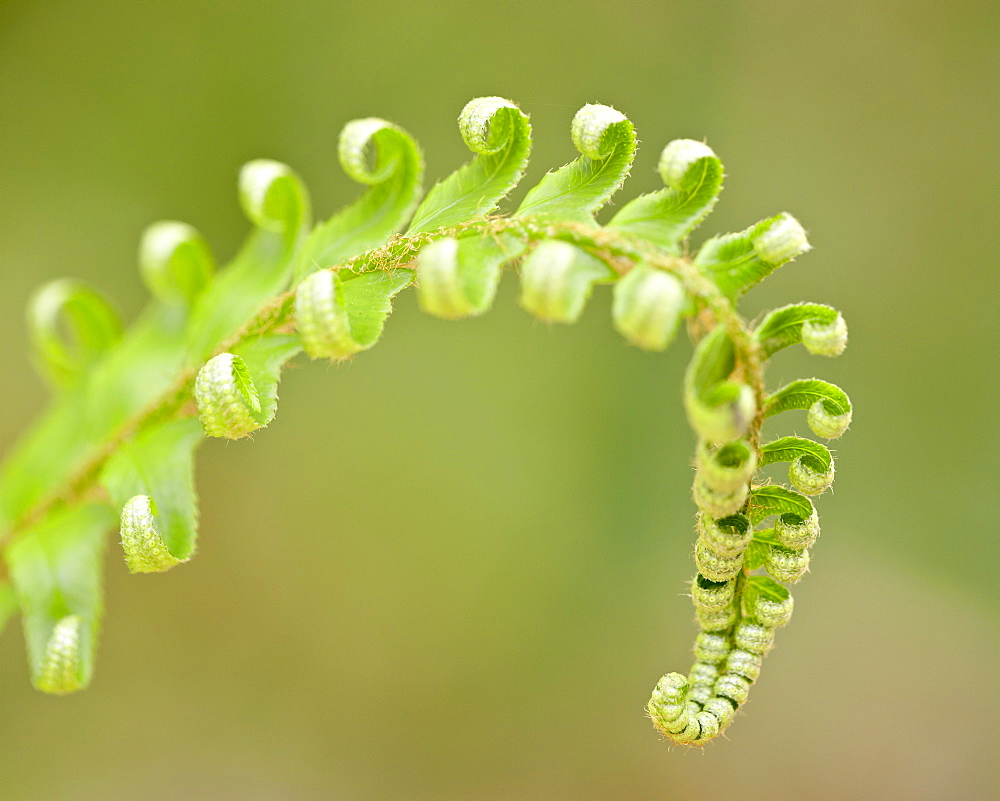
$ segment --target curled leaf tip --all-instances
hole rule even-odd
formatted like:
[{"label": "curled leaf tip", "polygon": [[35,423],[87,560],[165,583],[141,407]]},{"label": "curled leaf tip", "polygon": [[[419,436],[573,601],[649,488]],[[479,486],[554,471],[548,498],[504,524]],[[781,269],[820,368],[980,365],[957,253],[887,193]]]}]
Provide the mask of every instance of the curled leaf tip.
[{"label": "curled leaf tip", "polygon": [[779,265],[791,260],[805,252],[811,249],[805,230],[799,222],[789,214],[783,213],[768,225],[765,230],[753,238],[753,247],[759,258],[768,264]]},{"label": "curled leaf tip", "polygon": [[139,265],[142,276],[153,295],[168,300],[180,299],[190,303],[206,285],[214,269],[214,261],[207,244],[198,231],[186,223],[175,221],[160,221],[149,226],[143,233],[139,250]]},{"label": "curled leaf tip", "polygon": [[391,271],[369,273],[342,281],[336,273],[330,270],[321,270],[308,276],[297,288],[295,302],[295,317],[297,327],[307,353],[314,358],[345,359],[373,346],[381,335],[386,319],[391,310],[391,299],[413,281],[413,271],[404,268]]},{"label": "curled leaf tip", "polygon": [[522,264],[520,306],[540,319],[552,322],[573,323],[579,319],[595,284],[600,281],[609,279],[614,275],[604,263],[573,245],[559,240],[547,240],[539,244],[527,257]]},{"label": "curled leaf tip", "polygon": [[438,317],[446,319],[457,319],[473,314],[475,310],[466,297],[460,273],[458,254],[459,243],[456,238],[446,237],[431,242],[421,250],[418,258],[419,296],[421,306],[424,311]]},{"label": "curled leaf tip", "polygon": [[605,158],[611,154],[608,139],[609,129],[622,123],[630,124],[624,114],[609,106],[601,104],[586,104],[575,114],[571,127],[571,138],[578,151],[586,157],[597,160]]},{"label": "curled leaf tip", "polygon": [[487,237],[468,237],[460,240],[452,237],[444,237],[431,242],[420,251],[417,261],[417,286],[420,305],[425,312],[440,318],[453,320],[484,314],[492,305],[500,282],[502,265],[524,252],[524,245],[518,241],[498,240]]},{"label": "curled leaf tip", "polygon": [[733,635],[733,642],[736,647],[760,656],[766,655],[772,646],[774,639],[774,629],[749,621],[742,621],[735,629]]},{"label": "curled leaf tip", "polygon": [[832,322],[823,322],[816,320],[807,320],[803,323],[801,336],[803,344],[811,354],[832,357],[838,356],[844,352],[848,343],[848,330],[844,318],[838,313]]},{"label": "curled leaf tip", "polygon": [[703,439],[698,445],[696,453],[696,467],[708,485],[716,491],[730,491],[748,484],[757,466],[757,453],[746,440],[735,440],[718,447],[713,447]]},{"label": "curled leaf tip", "polygon": [[36,356],[40,367],[53,384],[61,388],[73,385],[88,368],[119,341],[123,328],[118,314],[104,297],[86,284],[70,279],[58,279],[44,285],[36,291],[28,305],[27,316]]},{"label": "curled leaf tip", "polygon": [[341,358],[353,352],[350,328],[343,302],[337,290],[337,278],[331,270],[319,270],[306,278],[299,286],[296,292],[295,309],[296,324],[307,353],[314,358]]},{"label": "curled leaf tip", "polygon": [[704,541],[706,548],[711,552],[727,556],[735,556],[741,554],[749,544],[753,536],[753,530],[750,522],[743,514],[738,513],[725,517],[716,519],[709,513],[702,511],[698,517],[698,525],[699,539]]},{"label": "curled leaf tip", "polygon": [[717,386],[712,398],[706,402],[698,398],[686,397],[686,406],[691,425],[706,441],[713,443],[726,442],[744,436],[756,413],[756,400],[752,388],[745,384],[728,382]]},{"label": "curled leaf tip", "polygon": [[479,97],[468,102],[459,115],[459,124],[460,132],[468,148],[476,154],[491,155],[500,152],[507,144],[511,134],[509,126],[502,124],[493,125],[498,112],[503,109],[511,109],[521,114],[516,104],[509,100],[499,97]]},{"label": "curled leaf tip", "polygon": [[788,549],[799,550],[812,546],[820,535],[820,527],[818,515],[814,507],[807,517],[787,512],[779,515],[776,519],[774,529],[775,535],[780,543]]},{"label": "curled leaf tip", "polygon": [[802,456],[791,462],[789,466],[789,479],[793,487],[803,494],[813,496],[822,494],[832,485],[835,477],[835,466],[831,459],[826,469],[816,469],[805,460]]},{"label": "curled leaf tip", "polygon": [[669,143],[662,152],[658,167],[659,172],[665,185],[675,190],[681,190],[684,184],[684,179],[689,169],[699,160],[705,158],[715,158],[715,152],[705,143],[689,139],[678,139]]},{"label": "curled leaf tip", "polygon": [[338,142],[338,155],[342,169],[353,180],[361,184],[373,185],[386,180],[393,172],[396,166],[390,153],[384,153],[380,147],[377,135],[384,131],[401,133],[397,126],[380,118],[370,117],[352,120],[342,129]]},{"label": "curled leaf tip", "polygon": [[840,412],[832,411],[827,403],[819,399],[810,407],[807,413],[807,422],[811,429],[819,436],[829,439],[839,438],[846,432],[850,425],[853,411],[849,408],[845,411]]},{"label": "curled leaf tip", "polygon": [[[751,581],[750,590],[748,594],[748,602],[749,610],[754,620],[766,627],[773,628],[783,627],[790,621],[794,607],[794,601],[787,588],[777,582],[761,576],[755,576]],[[759,672],[759,660],[757,670]]]},{"label": "curled leaf tip", "polygon": [[127,565],[131,573],[151,573],[164,572],[182,561],[173,556],[166,547],[157,528],[155,506],[150,496],[138,495],[126,502],[121,512],[121,542]]},{"label": "curled leaf tip", "polygon": [[264,425],[258,419],[261,409],[259,397],[246,364],[241,357],[230,353],[223,353],[214,357],[203,366],[197,377],[195,387],[195,398],[204,430],[209,436],[235,439],[246,436]]},{"label": "curled leaf tip", "polygon": [[308,213],[308,201],[305,189],[300,179],[287,165],[269,159],[259,159],[247,163],[241,170],[239,178],[239,199],[248,218],[261,229],[277,232],[291,232],[297,229]]},{"label": "curled leaf tip", "polygon": [[640,264],[616,283],[614,287],[612,312],[615,329],[632,344],[643,349],[654,351],[664,351],[674,339],[689,301],[680,281],[668,272]]},{"label": "curled leaf tip", "polygon": [[36,688],[48,694],[61,695],[71,693],[83,688],[85,684],[82,674],[82,661],[81,652],[83,633],[83,621],[79,615],[69,615],[62,618],[56,623],[48,640],[35,679]]},{"label": "curled leaf tip", "polygon": [[772,545],[766,551],[764,565],[770,575],[779,581],[787,583],[797,583],[809,569],[810,555],[807,548],[797,549],[784,548]]}]

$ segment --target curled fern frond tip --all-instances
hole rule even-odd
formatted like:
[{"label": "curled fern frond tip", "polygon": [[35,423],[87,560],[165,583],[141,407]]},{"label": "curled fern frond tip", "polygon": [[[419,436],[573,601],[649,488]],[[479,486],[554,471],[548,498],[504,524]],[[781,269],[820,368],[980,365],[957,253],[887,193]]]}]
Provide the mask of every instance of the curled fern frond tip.
[{"label": "curled fern frond tip", "polygon": [[125,503],[121,515],[121,542],[126,563],[131,573],[154,573],[163,572],[182,562],[172,555],[163,541],[157,526],[155,504],[149,496],[137,495]]},{"label": "curled fern frond tip", "polygon": [[496,154],[507,145],[512,134],[508,127],[510,123],[494,125],[495,120],[501,110],[508,109],[521,116],[525,116],[513,102],[501,97],[481,97],[470,100],[463,109],[459,117],[460,132],[468,148],[474,153],[488,155]]},{"label": "curled fern frond tip", "polygon": [[38,367],[55,387],[64,389],[75,385],[85,373],[117,344],[123,334],[123,326],[117,311],[100,293],[82,282],[70,279],[56,279],[45,284],[36,290],[28,304],[27,319]]},{"label": "curled fern frond tip", "polygon": [[616,283],[613,292],[613,319],[616,330],[632,344],[643,349],[653,351],[663,351],[669,346],[675,337],[684,313],[688,308],[689,300],[681,282],[671,273],[640,264]]},{"label": "curled fern frond tip", "polygon": [[190,304],[208,283],[215,268],[214,260],[206,242],[195,228],[185,223],[174,221],[160,221],[149,226],[142,235],[139,251],[139,266],[143,279],[153,295],[168,301],[179,300]]},{"label": "curled fern frond tip", "polygon": [[338,279],[331,270],[319,270],[306,278],[297,288],[295,303],[295,316],[297,328],[307,352],[312,358],[343,359],[357,350],[354,345],[346,312],[343,306],[342,293],[338,292]]},{"label": "curled fern frond tip", "polygon": [[46,694],[61,695],[72,693],[84,688],[86,682],[82,672],[81,652],[83,636],[83,622],[78,615],[69,615],[60,619],[55,625],[47,642],[35,679],[35,687]]},{"label": "curled fern frond tip", "polygon": [[571,244],[556,239],[540,242],[523,261],[521,267],[521,285],[520,306],[540,319],[551,322],[574,323],[579,319],[596,283],[610,280],[613,274],[603,262]]},{"label": "curled fern frond tip", "polygon": [[847,347],[848,341],[848,332],[846,323],[842,315],[838,313],[833,321],[828,323],[812,320],[806,320],[802,327],[802,343],[811,354],[832,357],[841,355]]},{"label": "curled fern frond tip", "polygon": [[244,165],[239,174],[239,198],[246,215],[255,225],[264,230],[282,233],[293,232],[308,215],[309,203],[305,188],[298,176],[287,165],[268,159],[257,159]]},{"label": "curled fern frond tip", "polygon": [[631,125],[626,116],[612,107],[601,104],[586,104],[575,114],[571,127],[571,138],[578,151],[583,155],[594,160],[606,158],[610,153],[608,138],[610,129],[614,126]]},{"label": "curled fern frond tip", "polygon": [[764,231],[754,238],[753,243],[754,249],[759,257],[767,263],[779,265],[791,260],[811,249],[805,230],[797,220],[786,212],[777,217]]},{"label": "curled fern frond tip", "polygon": [[701,159],[716,157],[714,151],[705,143],[689,139],[679,139],[671,141],[662,151],[658,167],[662,179],[665,185],[675,190],[681,190],[684,185],[684,180],[692,166]]},{"label": "curled fern frond tip", "polygon": [[229,353],[222,353],[208,361],[198,374],[195,385],[194,396],[205,432],[209,436],[235,439],[246,436],[264,425],[258,418],[261,408],[259,396],[245,361],[239,356]]}]

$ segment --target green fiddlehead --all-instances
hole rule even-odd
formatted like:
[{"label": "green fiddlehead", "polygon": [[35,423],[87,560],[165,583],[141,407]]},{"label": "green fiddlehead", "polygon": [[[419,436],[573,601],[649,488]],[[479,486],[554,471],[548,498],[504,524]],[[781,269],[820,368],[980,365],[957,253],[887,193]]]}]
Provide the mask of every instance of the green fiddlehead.
[{"label": "green fiddlehead", "polygon": [[[786,411],[805,411],[810,428],[822,438],[839,438],[851,423],[852,405],[843,390],[818,378],[801,379],[768,393],[763,372],[768,358],[797,343],[816,355],[837,356],[847,347],[847,325],[835,308],[799,303],[773,310],[754,328],[737,313],[737,298],[776,269],[809,249],[803,227],[787,213],[770,217],[741,232],[712,237],[690,256],[689,234],[713,209],[722,187],[723,165],[707,144],[683,138],[667,144],[658,163],[664,188],[626,203],[604,226],[594,216],[621,186],[631,167],[638,139],[630,120],[608,105],[587,105],[573,118],[570,134],[580,157],[543,177],[513,212],[499,216],[496,210],[524,175],[532,145],[528,116],[509,100],[488,97],[470,101],[459,117],[459,131],[474,157],[421,198],[423,160],[419,147],[401,127],[373,117],[347,123],[337,153],[347,175],[367,188],[353,204],[313,227],[306,188],[291,169],[274,161],[252,161],[239,176],[239,199],[254,230],[233,261],[219,269],[207,243],[190,225],[172,221],[153,224],[142,238],[138,265],[153,298],[147,311],[127,330],[97,292],[73,281],[54,282],[37,293],[28,313],[38,365],[55,389],[53,404],[0,470],[0,539],[7,578],[0,571],[0,626],[19,612],[23,618],[33,682],[42,691],[61,695],[89,684],[102,610],[100,559],[107,531],[118,519],[124,559],[132,573],[167,571],[193,558],[199,536],[194,454],[205,437],[244,438],[274,419],[281,369],[301,352],[318,359],[347,360],[377,344],[398,293],[415,284],[424,311],[449,320],[481,314],[491,308],[505,265],[519,265],[522,309],[545,322],[574,323],[600,286],[612,284],[612,326],[631,344],[656,353],[669,347],[685,321],[696,345],[682,387],[684,409],[697,438],[692,494],[698,510],[691,595],[699,631],[689,674],[669,673],[657,683],[647,709],[656,727],[674,742],[701,745],[726,730],[747,698],[779,629],[790,621],[794,603],[788,587],[806,574],[821,527],[812,499],[831,487],[836,469],[828,446],[797,436],[764,437],[763,425]],[[760,469],[787,462],[790,488],[761,480]]]}]

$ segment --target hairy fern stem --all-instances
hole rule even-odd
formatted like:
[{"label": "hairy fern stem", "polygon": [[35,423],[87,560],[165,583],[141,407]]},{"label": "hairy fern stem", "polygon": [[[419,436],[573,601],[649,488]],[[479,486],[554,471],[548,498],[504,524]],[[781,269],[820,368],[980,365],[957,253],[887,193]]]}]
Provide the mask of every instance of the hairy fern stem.
[{"label": "hairy fern stem", "polygon": [[[442,230],[414,235],[396,235],[385,245],[354,257],[343,264],[325,268],[333,272],[345,271],[359,274],[413,267],[419,251],[433,240],[473,233],[489,237],[509,233],[528,243],[550,240],[566,241],[592,254],[620,276],[624,276],[638,263],[642,262],[677,276],[691,296],[700,299],[712,314],[711,321],[700,320],[700,325],[711,325],[714,320],[723,323],[736,345],[745,379],[754,387],[760,409],[763,401],[763,378],[758,355],[746,324],[729,301],[712,282],[700,274],[687,257],[665,255],[636,238],[613,231],[572,222],[550,222],[543,224],[501,217],[493,217],[471,221]],[[6,531],[0,530],[0,544],[16,537],[46,515],[58,504],[78,502],[93,492],[101,492],[97,479],[103,466],[121,445],[143,428],[172,419],[197,415],[197,409],[190,403],[198,369],[184,370],[158,398],[125,423],[79,471],[27,512]],[[268,302],[232,336],[220,344],[213,355],[228,352],[253,339],[288,330],[291,325],[290,308],[296,290],[287,290]],[[759,438],[760,424],[758,420],[749,433],[754,440]]]}]

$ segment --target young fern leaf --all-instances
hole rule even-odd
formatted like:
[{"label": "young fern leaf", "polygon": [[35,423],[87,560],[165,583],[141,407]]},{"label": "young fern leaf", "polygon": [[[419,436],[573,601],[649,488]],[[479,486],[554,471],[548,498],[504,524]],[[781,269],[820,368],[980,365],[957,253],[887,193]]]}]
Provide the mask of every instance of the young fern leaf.
[{"label": "young fern leaf", "polygon": [[66,480],[88,455],[98,450],[120,430],[170,391],[187,360],[186,331],[192,308],[211,276],[214,263],[201,237],[194,229],[181,223],[165,222],[152,224],[143,235],[139,253],[140,270],[153,295],[153,301],[136,322],[110,347],[97,358],[91,369],[55,400],[35,429],[27,434],[0,470],[0,532],[26,515],[32,506],[45,501],[46,493]]},{"label": "young fern leaf", "polygon": [[787,588],[773,579],[766,576],[754,575],[747,578],[747,585],[744,591],[744,601],[753,618],[765,626],[773,628],[784,627],[790,620],[793,612],[794,604],[793,598]]},{"label": "young fern leaf", "polygon": [[690,424],[702,438],[712,443],[724,443],[741,437],[748,429],[756,412],[756,403],[753,391],[748,385],[731,379],[736,363],[736,353],[733,341],[723,326],[719,325],[699,342],[685,377],[684,398]]},{"label": "young fern leaf", "polygon": [[520,305],[527,311],[542,320],[551,322],[574,323],[579,319],[596,283],[611,281],[615,274],[605,263],[569,243],[557,240],[549,240],[539,243],[524,260],[521,266],[521,284]]},{"label": "young fern leaf", "polygon": [[482,314],[489,310],[495,298],[504,265],[521,255],[526,248],[522,242],[501,234],[495,238],[488,235],[472,235],[459,239],[448,237],[434,240],[421,250],[417,261],[418,289],[421,308],[427,313],[443,319],[453,320]]},{"label": "young fern leaf", "polygon": [[153,296],[166,302],[190,306],[208,284],[215,269],[214,259],[206,242],[194,228],[182,222],[162,221],[152,225],[145,231],[140,244],[139,259],[140,273]]},{"label": "young fern leaf", "polygon": [[632,344],[647,350],[662,351],[668,347],[675,337],[683,315],[690,307],[690,301],[681,282],[671,273],[641,262],[614,285],[612,314],[615,329]]},{"label": "young fern leaf", "polygon": [[782,462],[789,462],[789,480],[795,489],[806,495],[820,495],[833,484],[835,473],[835,465],[829,449],[824,445],[808,439],[797,437],[783,437],[761,446],[761,466]]},{"label": "young fern leaf", "polygon": [[460,132],[466,144],[476,157],[432,189],[417,209],[407,234],[423,233],[452,226],[493,213],[499,202],[519,183],[527,165],[531,147],[531,128],[527,117],[513,102],[497,97],[485,97],[472,100],[464,108],[459,118]]},{"label": "young fern leaf", "polygon": [[706,440],[701,440],[696,451],[696,463],[697,471],[693,487],[693,493],[696,505],[716,518],[723,518],[736,513],[743,507],[749,493],[749,484],[757,465],[757,453],[745,440],[734,440],[716,448],[711,447]]},{"label": "young fern leaf", "polygon": [[[499,202],[517,185],[525,171],[531,147],[531,129],[527,116],[510,101],[496,97],[476,98],[466,105],[459,119],[460,133],[475,158],[432,189],[417,211],[408,234],[422,233],[467,222],[492,213]],[[525,246],[514,238],[501,235],[487,236],[470,235],[459,239],[450,237],[431,242],[420,254],[418,291],[423,311],[444,319],[457,319],[482,314],[490,308],[497,291],[503,265],[522,254]]]},{"label": "young fern leaf", "polygon": [[[840,312],[817,304],[796,304],[773,311],[752,331],[735,309],[738,295],[809,247],[800,224],[784,213],[738,233],[711,238],[691,260],[684,240],[713,207],[721,187],[723,165],[706,145],[686,139],[669,143],[659,163],[666,188],[626,204],[605,228],[593,218],[629,172],[637,142],[631,122],[609,106],[587,105],[574,117],[571,136],[582,157],[545,176],[510,217],[490,216],[524,173],[531,142],[527,116],[508,100],[481,97],[467,105],[458,124],[475,158],[436,186],[418,206],[423,160],[417,144],[401,129],[376,117],[352,121],[340,136],[339,157],[346,174],[369,188],[352,205],[310,230],[308,193],[293,171],[273,161],[252,161],[240,175],[240,200],[255,229],[232,263],[218,271],[204,238],[182,222],[157,222],[143,236],[138,263],[153,302],[125,332],[105,300],[79,283],[53,283],[35,298],[30,318],[38,361],[58,389],[53,404],[0,469],[0,538],[11,584],[0,575],[0,627],[13,610],[22,613],[34,685],[45,692],[68,693],[89,683],[102,604],[99,565],[105,534],[119,518],[125,559],[133,572],[162,572],[192,557],[198,532],[192,457],[203,436],[239,438],[260,429],[274,419],[281,370],[301,349],[318,358],[345,359],[377,343],[396,295],[413,282],[423,310],[448,320],[482,313],[492,305],[504,265],[522,257],[521,305],[541,319],[573,323],[598,285],[613,282],[612,325],[632,344],[650,351],[664,351],[687,316],[696,345],[684,379],[683,404],[698,438],[692,495],[698,508],[692,600],[699,629],[689,674],[669,673],[656,685],[647,709],[656,727],[677,743],[701,745],[725,731],[747,699],[777,630],[791,618],[793,600],[786,586],[806,575],[820,527],[812,500],[834,481],[834,463],[827,446],[789,435],[761,445],[762,422],[789,409],[804,409],[816,434],[836,438],[850,424],[851,404],[843,390],[818,379],[796,380],[768,395],[762,369],[776,351],[800,342],[813,354],[839,355],[848,339]],[[787,461],[792,489],[761,482],[757,469]]]},{"label": "young fern leaf", "polygon": [[764,403],[763,414],[767,418],[788,410],[808,410],[807,421],[811,429],[819,436],[830,439],[839,438],[847,429],[850,424],[853,412],[851,403],[847,395],[839,387],[818,379],[804,379],[791,382],[768,397]]},{"label": "young fern leaf", "polygon": [[78,383],[88,369],[121,338],[122,324],[117,314],[108,302],[94,290],[80,282],[68,279],[60,279],[44,285],[33,297],[29,305],[28,320],[39,368],[55,387],[68,388]]},{"label": "young fern leaf", "polygon": [[277,387],[283,365],[302,350],[302,345],[298,337],[286,335],[273,335],[249,341],[238,347],[234,353],[224,353],[211,359],[198,374],[194,390],[194,396],[205,433],[209,436],[235,439],[246,436],[271,422],[275,416],[277,401]]},{"label": "young fern leaf", "polygon": [[194,483],[194,456],[196,447],[203,441],[204,434],[197,420],[186,418],[151,427],[123,446],[105,465],[100,479],[113,504],[121,509],[121,542],[129,569],[132,573],[162,572],[192,557],[196,547],[198,514]]},{"label": "young fern leaf", "polygon": [[299,285],[295,299],[295,321],[306,352],[313,358],[345,359],[374,345],[382,333],[385,321],[392,309],[392,299],[413,282],[413,270],[399,269],[390,271],[369,273],[343,280],[333,271],[323,270],[312,274]]},{"label": "young fern leaf", "polygon": [[839,356],[847,347],[847,326],[841,314],[834,308],[818,304],[794,304],[770,311],[754,332],[754,339],[758,342],[765,357],[769,357],[779,350],[801,342],[814,355]]},{"label": "young fern leaf", "polygon": [[694,261],[728,298],[734,299],[753,286],[779,267],[810,249],[804,229],[791,215],[784,213],[765,220],[739,233],[714,237],[706,242],[699,251]]},{"label": "young fern leaf", "polygon": [[394,233],[402,229],[419,199],[424,164],[420,149],[410,135],[397,126],[378,118],[353,120],[345,126],[339,138],[338,155],[342,169],[352,180],[370,187],[358,200],[315,227],[308,237],[297,259],[294,283],[316,270],[341,264],[371,248],[381,245]]},{"label": "young fern leaf", "polygon": [[5,556],[22,615],[33,682],[38,689],[51,694],[63,694],[83,688],[90,682],[102,607],[101,580],[100,569],[106,531],[113,522],[113,512],[103,505],[81,505],[59,511],[25,532],[7,548]]},{"label": "young fern leaf", "polygon": [[669,143],[661,154],[658,170],[667,189],[641,196],[625,205],[611,220],[608,227],[639,236],[670,253],[680,253],[680,244],[711,211],[722,188],[723,174],[722,164],[709,147],[703,143],[683,138]]},{"label": "young fern leaf", "polygon": [[222,341],[231,336],[268,301],[287,287],[291,279],[295,256],[309,224],[310,212],[308,193],[298,176],[288,167],[278,162],[260,160],[248,163],[240,173],[240,201],[246,215],[256,228],[232,263],[222,270],[199,298],[187,329],[189,363],[197,363],[213,353]]},{"label": "young fern leaf", "polygon": [[779,485],[766,485],[753,488],[750,494],[748,515],[752,523],[758,524],[771,515],[792,514],[804,519],[812,518],[814,511],[813,505],[808,498],[796,492]]},{"label": "young fern leaf", "polygon": [[623,114],[608,106],[590,103],[578,111],[571,126],[571,136],[575,146],[582,156],[561,168],[547,174],[537,186],[530,190],[515,213],[519,217],[529,217],[594,224],[594,215],[621,186],[631,167],[637,144],[634,126]]}]

